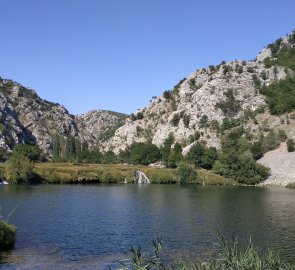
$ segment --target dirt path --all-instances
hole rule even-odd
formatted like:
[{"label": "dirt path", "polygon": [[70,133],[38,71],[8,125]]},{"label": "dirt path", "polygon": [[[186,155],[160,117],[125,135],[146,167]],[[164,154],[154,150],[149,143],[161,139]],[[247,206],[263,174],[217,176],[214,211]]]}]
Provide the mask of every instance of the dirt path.
[{"label": "dirt path", "polygon": [[295,152],[288,152],[287,149],[286,143],[282,143],[278,149],[271,151],[266,153],[263,158],[257,161],[271,169],[271,175],[260,185],[268,185],[285,186],[290,183],[295,183]]}]

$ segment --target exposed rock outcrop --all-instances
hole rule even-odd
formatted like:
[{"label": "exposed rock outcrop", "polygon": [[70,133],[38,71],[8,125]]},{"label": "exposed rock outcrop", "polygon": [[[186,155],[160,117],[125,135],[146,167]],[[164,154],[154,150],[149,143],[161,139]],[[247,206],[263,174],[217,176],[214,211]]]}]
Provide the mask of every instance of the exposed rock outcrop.
[{"label": "exposed rock outcrop", "polygon": [[13,148],[15,144],[25,143],[38,145],[43,152],[49,157],[52,155],[52,145],[53,137],[57,134],[63,136],[70,136],[81,139],[83,141],[87,141],[90,147],[95,147],[98,141],[102,142],[111,137],[116,129],[125,122],[126,115],[107,111],[93,111],[83,115],[77,116],[73,116],[61,105],[44,100],[39,97],[34,90],[28,89],[17,83],[10,80],[4,80],[0,78],[0,147],[5,148],[8,150]]},{"label": "exposed rock outcrop", "polygon": [[[257,135],[267,130],[265,126],[287,129],[288,135],[294,136],[294,127],[290,132],[286,126],[286,115],[275,117],[271,116],[266,105],[266,97],[259,92],[259,88],[262,84],[267,86],[276,81],[284,79],[288,76],[293,76],[294,72],[290,69],[279,66],[266,67],[264,60],[272,56],[271,48],[264,48],[254,61],[240,61],[224,62],[219,65],[201,69],[193,73],[187,78],[181,81],[170,91],[154,99],[144,108],[134,113],[133,117],[128,118],[123,126],[118,129],[115,134],[106,144],[106,148],[118,153],[135,142],[145,142],[150,141],[158,146],[162,146],[169,134],[173,134],[175,141],[179,142],[184,148],[184,154],[188,152],[197,133],[201,140],[206,142],[208,146],[220,148],[220,138],[218,130],[225,119],[241,119],[248,114],[255,113],[256,119],[243,120],[243,125]],[[295,46],[289,42],[289,37],[285,37],[282,41],[282,45]],[[267,122],[269,118],[274,122]]]}]

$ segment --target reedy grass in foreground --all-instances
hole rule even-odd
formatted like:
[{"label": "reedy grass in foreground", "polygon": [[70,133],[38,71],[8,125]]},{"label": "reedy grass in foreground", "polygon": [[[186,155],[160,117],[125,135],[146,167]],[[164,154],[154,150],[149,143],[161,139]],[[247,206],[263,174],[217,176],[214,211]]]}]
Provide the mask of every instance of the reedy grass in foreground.
[{"label": "reedy grass in foreground", "polygon": [[260,252],[253,244],[251,238],[243,246],[235,239],[229,243],[224,237],[220,237],[220,242],[218,245],[218,252],[210,259],[206,262],[194,262],[182,261],[172,264],[167,263],[167,259],[162,256],[162,243],[161,238],[153,242],[154,247],[151,256],[145,256],[143,255],[140,247],[136,248],[132,247],[131,251],[132,253],[132,259],[121,262],[122,267],[121,267],[116,270],[295,270],[295,264],[291,265],[286,263],[281,260],[278,254],[271,251],[270,250],[265,253]]}]

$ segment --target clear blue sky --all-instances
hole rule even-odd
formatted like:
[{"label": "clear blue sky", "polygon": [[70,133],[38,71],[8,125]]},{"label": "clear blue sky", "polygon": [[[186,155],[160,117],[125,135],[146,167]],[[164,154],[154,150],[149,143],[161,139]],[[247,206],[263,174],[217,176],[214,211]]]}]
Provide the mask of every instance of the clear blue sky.
[{"label": "clear blue sky", "polygon": [[219,63],[223,60],[246,59],[254,59],[259,51],[267,44],[295,29],[295,0],[249,0],[245,1],[231,0],[100,0],[1,0],[0,31],[0,77],[12,79],[28,87],[35,89],[41,97],[64,105],[74,114],[87,112],[92,109],[107,109],[130,114],[138,108],[144,107],[154,95],[159,95],[165,90],[170,89],[181,79],[199,68]]}]

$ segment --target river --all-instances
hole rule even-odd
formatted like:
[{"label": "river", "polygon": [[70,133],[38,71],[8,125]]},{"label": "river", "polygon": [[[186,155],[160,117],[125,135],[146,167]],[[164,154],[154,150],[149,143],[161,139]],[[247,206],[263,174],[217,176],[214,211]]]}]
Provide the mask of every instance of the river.
[{"label": "river", "polygon": [[251,235],[254,243],[261,249],[271,248],[279,252],[284,259],[290,262],[295,262],[295,190],[279,188],[253,187],[214,187],[167,185],[98,185],[4,185],[0,186],[0,214],[5,217],[14,209],[16,209],[8,220],[18,228],[15,250],[0,253],[3,262],[0,269],[104,269],[108,266],[113,266],[117,260],[130,257],[128,251],[131,245],[141,245],[144,250],[150,250],[152,240],[162,236],[165,249],[174,257],[204,255],[211,253],[213,245],[217,240],[217,231],[228,237],[235,236],[245,240]]}]

